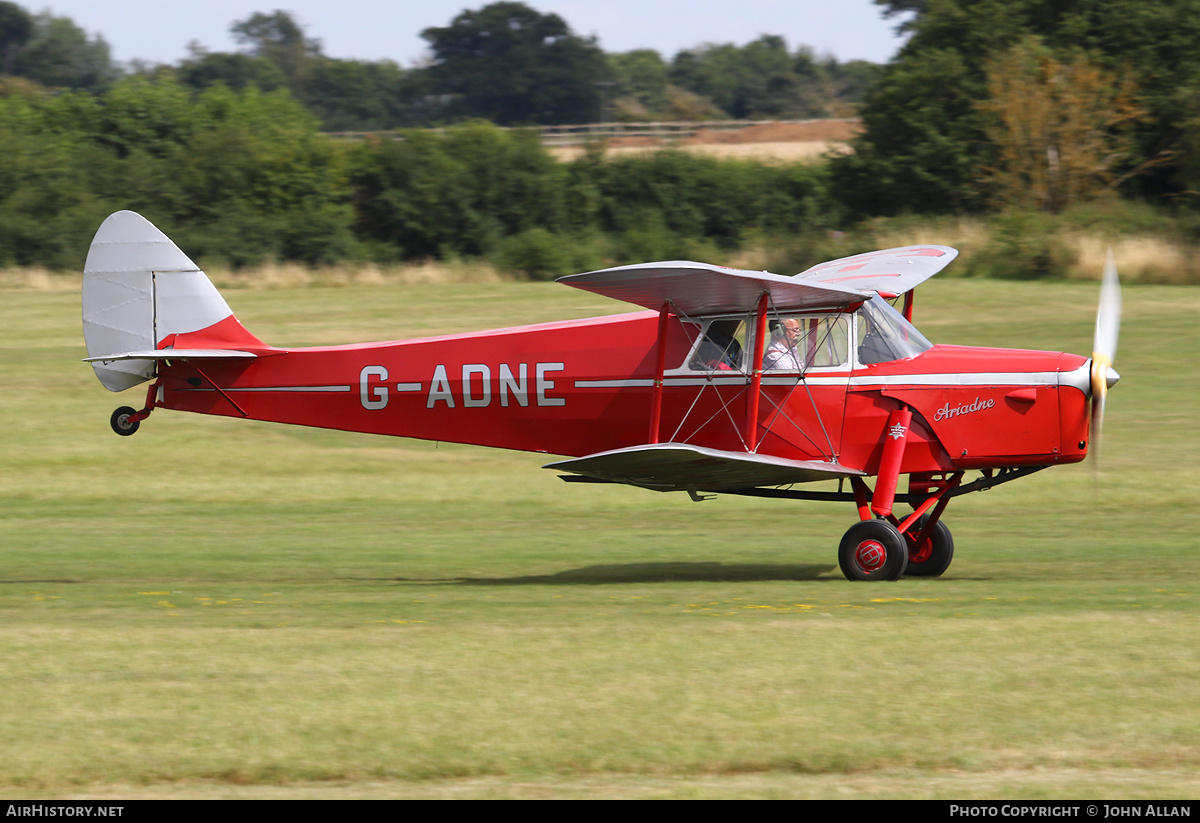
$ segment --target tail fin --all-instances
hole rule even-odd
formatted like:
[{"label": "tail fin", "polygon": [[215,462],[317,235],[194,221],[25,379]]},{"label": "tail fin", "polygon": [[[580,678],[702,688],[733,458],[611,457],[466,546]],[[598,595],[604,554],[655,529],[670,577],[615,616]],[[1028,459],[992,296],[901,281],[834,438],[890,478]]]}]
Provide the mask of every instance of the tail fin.
[{"label": "tail fin", "polygon": [[91,244],[85,266],[82,290],[83,331],[90,361],[100,382],[111,391],[123,391],[155,377],[158,362],[169,351],[178,358],[186,351],[209,357],[254,357],[246,349],[265,348],[264,344],[244,329],[206,275],[172,241],[145,218],[131,211],[119,211],[109,216],[99,228]]}]

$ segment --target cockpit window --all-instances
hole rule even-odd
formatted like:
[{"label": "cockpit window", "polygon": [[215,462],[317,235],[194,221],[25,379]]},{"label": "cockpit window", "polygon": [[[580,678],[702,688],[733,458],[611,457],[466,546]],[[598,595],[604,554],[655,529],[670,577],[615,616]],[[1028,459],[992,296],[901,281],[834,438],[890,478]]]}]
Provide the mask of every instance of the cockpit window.
[{"label": "cockpit window", "polygon": [[743,371],[746,362],[747,324],[744,318],[709,320],[700,339],[688,361],[688,368],[697,371]]},{"label": "cockpit window", "polygon": [[763,371],[782,370],[806,371],[811,368],[842,367],[847,361],[848,321],[846,315],[837,314],[811,315],[783,314],[768,321],[769,336],[765,343]]},{"label": "cockpit window", "polygon": [[859,363],[865,365],[909,358],[928,350],[933,344],[929,341],[897,311],[880,296],[875,295],[857,311],[857,351]]},{"label": "cockpit window", "polygon": [[[773,314],[767,325],[767,337],[763,344],[763,371],[806,371],[812,368],[845,368],[849,360],[849,315],[838,313],[810,314]],[[743,316],[732,318],[717,318],[706,321],[686,363],[686,370],[709,372],[733,371],[747,373],[750,368],[753,345],[753,317]]]}]

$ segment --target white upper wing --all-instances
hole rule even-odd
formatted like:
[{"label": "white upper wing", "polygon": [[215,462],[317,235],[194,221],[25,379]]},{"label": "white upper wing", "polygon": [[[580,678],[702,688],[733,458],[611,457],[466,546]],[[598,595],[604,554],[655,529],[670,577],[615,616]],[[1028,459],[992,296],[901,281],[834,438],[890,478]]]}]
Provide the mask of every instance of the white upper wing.
[{"label": "white upper wing", "polygon": [[564,284],[657,310],[666,302],[670,302],[675,310],[691,316],[754,311],[764,290],[770,294],[772,305],[779,310],[828,308],[833,309],[861,301],[868,296],[856,288],[817,282],[805,282],[775,274],[727,268],[691,261],[668,261],[618,267],[558,278]]},{"label": "white upper wing", "polygon": [[768,292],[772,308],[777,311],[833,310],[857,303],[877,292],[887,295],[902,295],[942,269],[958,255],[956,250],[943,246],[912,246],[860,254],[820,264],[792,277],[723,267],[692,261],[667,261],[617,267],[559,278],[558,282],[655,310],[670,302],[672,310],[693,316],[754,311],[761,295]]},{"label": "white upper wing", "polygon": [[925,245],[903,247],[864,253],[819,264],[795,275],[795,279],[810,283],[897,295],[907,292],[938,272],[956,258],[958,251],[946,246]]}]

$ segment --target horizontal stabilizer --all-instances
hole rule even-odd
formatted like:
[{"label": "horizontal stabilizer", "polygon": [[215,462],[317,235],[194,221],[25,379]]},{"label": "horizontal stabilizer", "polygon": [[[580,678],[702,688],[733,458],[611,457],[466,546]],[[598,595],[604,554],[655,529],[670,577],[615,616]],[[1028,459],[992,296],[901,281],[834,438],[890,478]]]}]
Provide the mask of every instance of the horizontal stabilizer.
[{"label": "horizontal stabilizer", "polygon": [[251,359],[258,358],[256,354],[244,351],[221,349],[161,349],[155,350],[132,351],[84,358],[84,362],[109,362],[127,360],[193,360],[198,359],[213,360],[236,359]]},{"label": "horizontal stabilizer", "polygon": [[579,458],[547,464],[544,468],[572,472],[603,481],[621,483],[662,491],[728,491],[738,489],[775,486],[863,475],[861,471],[822,461],[799,461],[753,453],[724,451],[680,443],[664,443],[643,445],[603,452]]}]

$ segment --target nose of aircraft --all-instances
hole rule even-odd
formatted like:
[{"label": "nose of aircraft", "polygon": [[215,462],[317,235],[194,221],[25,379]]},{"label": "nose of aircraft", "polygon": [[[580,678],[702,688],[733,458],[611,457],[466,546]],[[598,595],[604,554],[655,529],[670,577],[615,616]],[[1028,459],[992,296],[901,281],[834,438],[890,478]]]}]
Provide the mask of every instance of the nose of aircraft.
[{"label": "nose of aircraft", "polygon": [[1105,381],[1107,385],[1107,388],[1111,389],[1120,379],[1120,374],[1115,369],[1108,365],[1105,370]]}]

